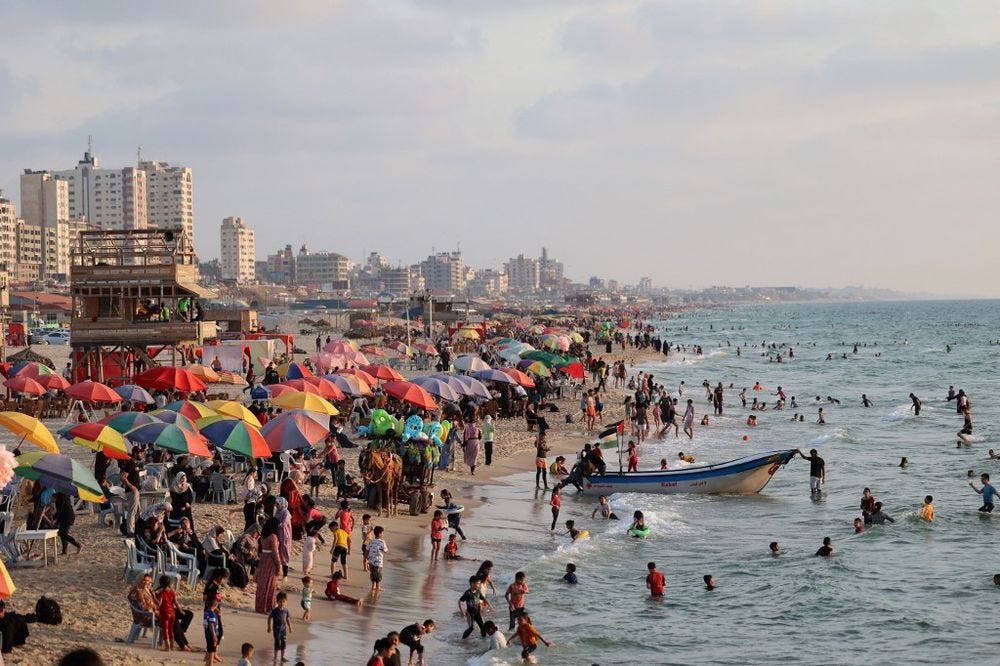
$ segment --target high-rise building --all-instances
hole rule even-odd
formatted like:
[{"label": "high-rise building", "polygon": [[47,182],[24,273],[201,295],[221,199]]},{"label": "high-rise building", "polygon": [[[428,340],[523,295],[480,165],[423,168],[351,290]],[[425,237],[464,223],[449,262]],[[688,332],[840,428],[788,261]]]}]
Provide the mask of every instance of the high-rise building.
[{"label": "high-rise building", "polygon": [[165,162],[141,161],[138,168],[145,173],[147,194],[147,226],[156,228],[169,229],[181,227],[193,238],[193,181],[191,168],[177,165],[171,165]]},{"label": "high-rise building", "polygon": [[59,220],[66,220],[70,218],[69,207],[68,182],[57,178],[47,171],[33,171],[27,168],[20,177],[20,203],[21,217],[29,224],[44,227],[55,227]]},{"label": "high-rise building", "polygon": [[540,273],[539,280],[541,289],[547,291],[553,291],[561,289],[563,285],[564,269],[562,262],[552,259],[548,255],[547,248],[542,247],[541,257],[539,260],[539,269]]},{"label": "high-rise building", "polygon": [[430,256],[420,264],[420,271],[425,283],[425,288],[429,290],[457,294],[463,293],[466,289],[465,266],[460,252],[438,253]]},{"label": "high-rise building", "polygon": [[541,276],[539,259],[527,257],[521,254],[505,263],[504,267],[507,275],[509,289],[519,294],[531,294],[539,291]]},{"label": "high-rise building", "polygon": [[69,217],[85,219],[89,223],[103,229],[143,229],[147,227],[147,187],[146,172],[132,167],[121,169],[100,169],[98,160],[88,151],[74,169],[51,172],[54,177],[68,182],[68,193]]},{"label": "high-rise building", "polygon": [[0,198],[0,263],[4,264],[12,283],[38,283],[42,276],[41,272],[44,241],[44,227],[28,224],[24,220],[18,217],[14,203],[8,199]]},{"label": "high-rise building", "polygon": [[227,217],[221,223],[220,272],[222,281],[229,281],[239,284],[247,284],[255,281],[256,273],[256,256],[254,231],[244,225],[242,217]]}]

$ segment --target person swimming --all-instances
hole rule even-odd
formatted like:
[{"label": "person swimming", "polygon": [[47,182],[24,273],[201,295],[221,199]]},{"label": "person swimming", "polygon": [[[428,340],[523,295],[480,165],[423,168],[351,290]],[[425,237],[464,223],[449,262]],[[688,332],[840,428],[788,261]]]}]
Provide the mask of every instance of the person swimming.
[{"label": "person swimming", "polygon": [[611,520],[618,520],[618,517],[612,510],[609,502],[607,496],[601,494],[598,505],[592,512],[592,519],[594,519],[599,510],[603,518]]}]

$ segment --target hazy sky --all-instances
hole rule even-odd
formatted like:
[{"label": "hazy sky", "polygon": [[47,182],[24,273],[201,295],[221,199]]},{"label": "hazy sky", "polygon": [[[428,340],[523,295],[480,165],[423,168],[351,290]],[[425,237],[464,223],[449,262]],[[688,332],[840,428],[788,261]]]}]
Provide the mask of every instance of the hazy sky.
[{"label": "hazy sky", "polygon": [[183,163],[194,168],[196,244],[202,257],[218,256],[218,224],[226,215],[241,215],[256,230],[259,259],[285,243],[341,252],[358,261],[369,250],[406,264],[459,243],[470,265],[496,268],[510,255],[548,246],[577,280],[594,274],[635,282],[641,275],[677,288],[730,284],[819,286],[853,284],[952,294],[1000,295],[1000,212],[1000,3],[989,1],[608,2],[580,0],[417,0],[394,2],[179,1],[154,3],[67,0],[0,4],[0,185],[15,202],[22,168],[71,168],[83,154],[88,133],[104,166],[133,165],[138,144],[144,158]]}]

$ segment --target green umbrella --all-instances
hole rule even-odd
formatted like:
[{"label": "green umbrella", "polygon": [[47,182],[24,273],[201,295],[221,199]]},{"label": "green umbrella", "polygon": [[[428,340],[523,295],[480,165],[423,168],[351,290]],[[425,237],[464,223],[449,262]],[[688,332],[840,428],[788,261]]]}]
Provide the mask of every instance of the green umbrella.
[{"label": "green umbrella", "polygon": [[15,474],[39,482],[45,487],[79,497],[87,501],[100,502],[105,501],[101,487],[90,471],[67,455],[50,453],[43,451],[31,451],[16,458]]},{"label": "green umbrella", "polygon": [[212,443],[217,446],[249,458],[259,458],[270,457],[272,453],[266,441],[258,429],[239,419],[221,416],[208,416],[198,421],[198,425],[202,435]]}]

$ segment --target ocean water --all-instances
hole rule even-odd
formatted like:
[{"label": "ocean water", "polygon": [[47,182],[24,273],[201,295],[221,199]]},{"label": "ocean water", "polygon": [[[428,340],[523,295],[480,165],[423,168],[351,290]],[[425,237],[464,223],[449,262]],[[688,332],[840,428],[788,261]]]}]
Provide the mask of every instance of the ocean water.
[{"label": "ocean water", "polygon": [[[735,384],[725,392],[725,414],[696,429],[694,439],[648,440],[642,447],[641,468],[657,468],[661,457],[674,460],[678,451],[692,452],[699,461],[718,462],[761,450],[816,447],[827,463],[827,486],[820,499],[809,497],[807,462],[796,458],[757,496],[697,496],[615,495],[611,501],[622,522],[590,520],[595,500],[565,492],[561,522],[572,517],[592,538],[571,544],[561,530],[549,532],[548,495],[536,493],[530,472],[488,488],[459,487],[456,496],[479,495],[487,503],[462,522],[470,537],[462,552],[468,557],[494,560],[498,592],[490,618],[506,629],[507,611],[501,595],[517,570],[526,571],[531,589],[527,606],[539,631],[556,646],[535,652],[539,664],[801,664],[998,663],[993,614],[1000,596],[990,577],[1000,571],[1000,518],[979,515],[980,498],[967,486],[966,471],[1000,473],[1000,462],[987,459],[998,415],[996,378],[1000,347],[988,344],[1000,336],[1000,301],[764,306],[694,312],[660,323],[664,339],[705,348],[703,357],[681,354],[643,368],[675,392],[682,380],[700,415],[711,410],[700,382]],[[429,544],[423,542],[414,562],[389,564],[393,588],[373,610],[337,620],[369,639],[425,616],[436,618],[440,630],[425,641],[432,664],[520,664],[517,647],[484,656],[485,644],[477,635],[463,642],[456,602],[476,562],[426,562]],[[759,427],[748,428],[736,393],[760,381],[768,398],[778,385],[798,401],[806,422],[791,422],[793,410],[758,412]],[[869,486],[896,522],[853,535],[862,488]],[[970,448],[955,448],[962,418],[945,398],[949,384],[966,390],[973,404],[976,442]],[[647,562],[655,560],[669,581],[665,600],[650,600],[644,584]],[[631,539],[623,532],[634,509],[642,509],[653,532],[648,540]],[[792,344],[796,357],[778,365],[761,356],[761,341]],[[923,496],[933,494],[938,518],[928,526],[917,517]],[[577,564],[580,584],[570,587],[559,581],[568,562]],[[825,536],[833,538],[834,558],[813,557]],[[909,412],[911,390],[924,401],[919,418]],[[827,425],[817,425],[815,396],[822,396]],[[335,629],[325,641],[349,652],[360,648],[338,640]],[[785,553],[777,559],[768,555],[768,542],[779,541]],[[712,593],[704,590],[702,575],[713,574],[718,587]],[[869,410],[860,405],[863,392],[875,403]],[[419,613],[402,610],[422,599]],[[909,457],[910,468],[898,468],[900,456]],[[840,399],[840,405],[825,403],[826,395]]]}]

